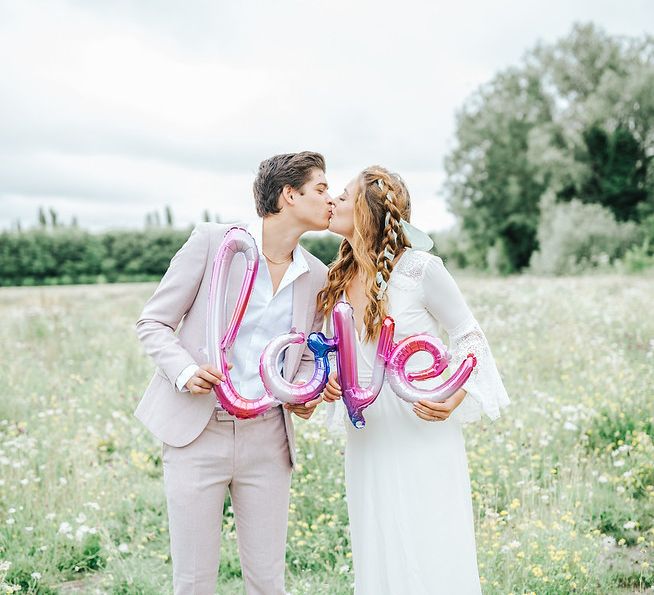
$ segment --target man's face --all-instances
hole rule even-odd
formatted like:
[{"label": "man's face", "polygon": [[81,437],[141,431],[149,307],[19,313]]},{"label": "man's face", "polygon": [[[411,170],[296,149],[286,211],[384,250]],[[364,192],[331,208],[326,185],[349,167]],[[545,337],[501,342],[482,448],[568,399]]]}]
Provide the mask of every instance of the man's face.
[{"label": "man's face", "polygon": [[328,228],[331,215],[333,202],[328,190],[328,184],[325,176],[325,172],[317,168],[313,168],[309,179],[297,192],[295,203],[293,210],[295,217],[305,226],[307,231],[312,231],[324,230]]}]

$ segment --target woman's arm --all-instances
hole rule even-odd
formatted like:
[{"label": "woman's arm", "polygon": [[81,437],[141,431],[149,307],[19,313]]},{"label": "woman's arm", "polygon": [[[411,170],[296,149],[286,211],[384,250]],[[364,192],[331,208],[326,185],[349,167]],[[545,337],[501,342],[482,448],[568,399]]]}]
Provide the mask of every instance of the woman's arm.
[{"label": "woman's arm", "polygon": [[432,257],[427,263],[423,278],[423,299],[425,307],[449,335],[449,347],[452,354],[451,367],[455,370],[470,352],[477,358],[477,365],[463,387],[443,403],[420,402],[422,414],[449,416],[459,405],[464,404],[466,410],[460,421],[472,421],[479,418],[482,411],[492,419],[499,417],[501,408],[510,402],[498,371],[487,340],[482,330],[467,304],[455,281],[439,257]]}]

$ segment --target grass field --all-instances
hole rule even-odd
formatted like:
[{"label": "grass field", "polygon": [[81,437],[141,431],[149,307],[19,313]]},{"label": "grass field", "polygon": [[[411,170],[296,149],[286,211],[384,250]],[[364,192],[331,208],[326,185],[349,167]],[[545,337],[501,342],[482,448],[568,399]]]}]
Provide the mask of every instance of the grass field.
[{"label": "grass field", "polygon": [[[654,280],[650,277],[609,276],[562,279],[523,277],[503,279],[460,278],[460,284],[489,339],[513,403],[499,422],[468,425],[466,435],[475,509],[480,572],[485,593],[631,593],[654,586]],[[0,289],[0,387],[0,592],[11,592],[15,585],[30,593],[158,594],[171,592],[171,575],[159,445],[131,415],[153,369],[134,336],[133,325],[154,284],[10,289]],[[308,423],[297,421],[300,466],[294,475],[287,557],[287,583],[290,593],[327,594],[351,593],[352,583],[342,465],[344,438],[327,433],[317,419]],[[219,593],[243,593],[230,503],[226,504]],[[424,496],[438,502],[438,493]]]}]

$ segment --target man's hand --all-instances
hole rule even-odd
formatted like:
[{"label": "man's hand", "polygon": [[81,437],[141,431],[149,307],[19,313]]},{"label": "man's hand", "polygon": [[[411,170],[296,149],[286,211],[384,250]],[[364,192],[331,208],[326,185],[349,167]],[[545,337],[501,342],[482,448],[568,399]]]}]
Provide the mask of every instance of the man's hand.
[{"label": "man's hand", "polygon": [[303,405],[295,405],[287,403],[283,405],[284,408],[298,416],[304,419],[309,419],[314,412],[317,406],[322,400],[322,396],[320,396],[315,399],[309,401]]},{"label": "man's hand", "polygon": [[337,381],[337,374],[335,371],[330,374],[328,383],[325,387],[323,394],[324,401],[330,403],[335,401],[341,398],[342,393],[341,388]]},{"label": "man's hand", "polygon": [[[196,395],[206,394],[210,392],[214,386],[225,380],[225,375],[218,369],[210,364],[203,364],[187,382],[185,386],[189,390],[191,394]],[[228,363],[228,369],[232,369],[233,365]]]}]

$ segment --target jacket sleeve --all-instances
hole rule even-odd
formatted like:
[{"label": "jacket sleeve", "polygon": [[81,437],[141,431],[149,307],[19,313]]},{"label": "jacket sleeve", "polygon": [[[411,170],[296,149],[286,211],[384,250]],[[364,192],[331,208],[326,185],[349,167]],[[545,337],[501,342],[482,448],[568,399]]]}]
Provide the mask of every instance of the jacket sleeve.
[{"label": "jacket sleeve", "polygon": [[180,323],[195,301],[207,264],[209,244],[209,236],[206,227],[200,225],[195,228],[186,242],[171,260],[169,267],[151,298],[146,303],[136,324],[136,333],[145,350],[174,386],[179,375],[187,366],[197,363],[189,352],[184,348],[175,332]]}]

